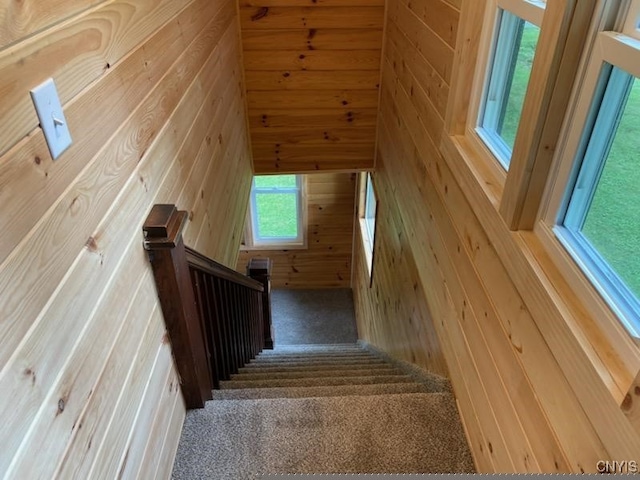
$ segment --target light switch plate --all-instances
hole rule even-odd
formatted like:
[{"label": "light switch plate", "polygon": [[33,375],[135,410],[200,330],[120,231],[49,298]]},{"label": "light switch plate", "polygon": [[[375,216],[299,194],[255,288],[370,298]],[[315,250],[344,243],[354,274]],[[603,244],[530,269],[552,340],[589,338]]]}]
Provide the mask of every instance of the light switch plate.
[{"label": "light switch plate", "polygon": [[51,155],[54,160],[70,146],[72,142],[71,136],[53,79],[51,78],[29,92],[33,102]]}]

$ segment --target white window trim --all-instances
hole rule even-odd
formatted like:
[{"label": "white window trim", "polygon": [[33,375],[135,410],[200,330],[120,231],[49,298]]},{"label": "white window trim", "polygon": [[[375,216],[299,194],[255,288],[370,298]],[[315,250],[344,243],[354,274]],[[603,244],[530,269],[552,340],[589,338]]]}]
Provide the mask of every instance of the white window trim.
[{"label": "white window trim", "polygon": [[[474,144],[493,158],[505,174],[510,162],[508,147],[500,137],[481,127],[481,114],[485,107],[484,98],[492,73],[493,53],[496,47],[499,23],[501,18],[498,9],[503,9],[541,28],[545,10],[546,2],[541,0],[491,0],[486,3],[483,23],[484,27],[481,36],[479,49],[467,119],[467,134]],[[504,185],[505,175],[499,174],[497,176]]]},{"label": "white window trim", "polygon": [[[377,227],[378,197],[375,191],[375,187],[370,173],[366,172],[361,175],[361,183],[359,191],[360,196],[358,218],[366,264],[370,280],[371,280],[373,271],[374,252]],[[371,192],[375,201],[375,205],[373,217],[374,221],[373,231],[371,231],[371,226],[366,216],[368,193],[368,186],[371,186]]]},{"label": "white window trim", "polygon": [[[296,174],[296,187],[273,189],[275,193],[297,193],[298,198],[297,203],[298,237],[289,239],[256,240],[253,233],[257,228],[256,222],[258,217],[253,213],[257,211],[256,198],[257,193],[255,186],[255,176],[252,181],[252,185],[244,237],[244,243],[241,247],[241,250],[278,250],[305,249],[308,247],[307,242],[307,219],[306,180],[304,175]],[[268,188],[259,188],[260,191],[271,190]]]},{"label": "white window trim", "polygon": [[[625,313],[625,305],[619,303],[620,297],[609,293],[608,287],[598,274],[598,256],[583,255],[575,250],[582,248],[579,242],[572,241],[569,233],[555,226],[562,217],[571,192],[567,187],[580,166],[574,165],[574,158],[582,142],[583,130],[592,112],[592,102],[600,83],[602,68],[607,63],[618,67],[640,78],[640,41],[624,34],[607,31],[597,31],[592,49],[587,49],[580,80],[576,84],[572,102],[574,106],[563,127],[563,142],[559,145],[553,166],[549,173],[547,186],[534,232],[540,240],[562,274],[611,345],[615,345],[622,359],[631,371],[635,371],[640,341],[640,332],[637,325],[630,324]],[[597,26],[598,30],[604,29],[604,18],[608,13],[605,8]],[[638,7],[639,1],[633,0],[632,6]]]},{"label": "white window trim", "polygon": [[626,20],[623,27],[622,32],[627,35],[636,39],[640,39],[640,0],[632,0],[630,4],[629,9],[626,16]]}]

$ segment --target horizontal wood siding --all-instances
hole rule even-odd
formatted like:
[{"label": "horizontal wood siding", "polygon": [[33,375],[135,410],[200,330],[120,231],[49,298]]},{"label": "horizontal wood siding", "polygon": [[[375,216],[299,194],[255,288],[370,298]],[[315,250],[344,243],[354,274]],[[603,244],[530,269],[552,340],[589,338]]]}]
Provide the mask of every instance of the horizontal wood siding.
[{"label": "horizontal wood siding", "polygon": [[[251,176],[251,160],[244,94],[238,12],[234,1],[177,0],[139,1],[60,0],[45,2],[0,2],[0,201],[2,205],[0,255],[0,392],[0,478],[37,478],[169,478],[185,409],[146,252],[142,249],[142,224],[153,203],[174,203],[191,213],[185,236],[187,244],[229,266],[234,266],[242,233]],[[55,79],[74,144],[54,162],[50,157],[28,93],[48,76]]]},{"label": "horizontal wood siding", "polygon": [[372,121],[378,106],[384,1],[380,0],[240,0],[240,13],[252,140],[255,173],[333,171],[373,168],[376,124]]},{"label": "horizontal wood siding", "polygon": [[[513,259],[507,252],[520,252],[518,258],[530,255],[516,236],[508,230],[488,200],[483,203],[475,196],[480,189],[472,186],[460,160],[442,139],[452,73],[460,4],[465,2],[434,0],[389,0],[378,129],[378,155],[374,179],[379,205],[372,283],[371,287],[360,241],[357,237],[354,262],[354,295],[360,336],[396,356],[450,376],[479,472],[595,472],[598,460],[626,460],[638,455],[638,440],[615,399],[596,376],[584,355],[570,361],[564,348],[573,348],[581,339],[566,329],[550,327],[550,319],[527,289],[541,275],[528,264]],[[550,289],[546,296],[559,295]]]},{"label": "horizontal wood siding", "polygon": [[353,225],[355,193],[355,174],[342,173],[310,174],[306,176],[307,194],[307,248],[287,250],[259,250],[241,251],[237,266],[238,271],[245,273],[248,262],[251,257],[269,257],[273,260],[272,285],[276,288],[349,288],[351,284],[352,233]]}]

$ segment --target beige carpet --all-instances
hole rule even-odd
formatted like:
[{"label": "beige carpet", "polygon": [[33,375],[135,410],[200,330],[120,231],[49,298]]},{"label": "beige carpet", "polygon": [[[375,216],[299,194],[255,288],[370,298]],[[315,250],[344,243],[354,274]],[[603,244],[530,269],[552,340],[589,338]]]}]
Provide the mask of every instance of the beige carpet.
[{"label": "beige carpet", "polygon": [[[261,355],[218,391],[204,409],[188,412],[173,472],[174,479],[249,479],[263,473],[473,473],[473,464],[457,414],[452,393],[441,388],[443,379],[420,381],[393,366],[380,362],[379,358],[355,346],[313,347],[290,347]],[[371,368],[340,366],[338,359],[348,361],[357,359],[361,362],[371,361]],[[314,376],[313,362],[319,362],[322,376]],[[332,370],[325,367],[331,356],[337,363]]]}]

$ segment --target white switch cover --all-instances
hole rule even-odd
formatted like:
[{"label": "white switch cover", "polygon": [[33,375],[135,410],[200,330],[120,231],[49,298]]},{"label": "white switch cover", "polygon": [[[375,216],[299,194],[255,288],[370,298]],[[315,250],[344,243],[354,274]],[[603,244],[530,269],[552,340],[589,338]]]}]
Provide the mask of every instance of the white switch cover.
[{"label": "white switch cover", "polygon": [[37,87],[30,91],[31,97],[33,102],[51,155],[54,160],[71,145],[72,141],[68,127],[53,79],[50,78]]}]

